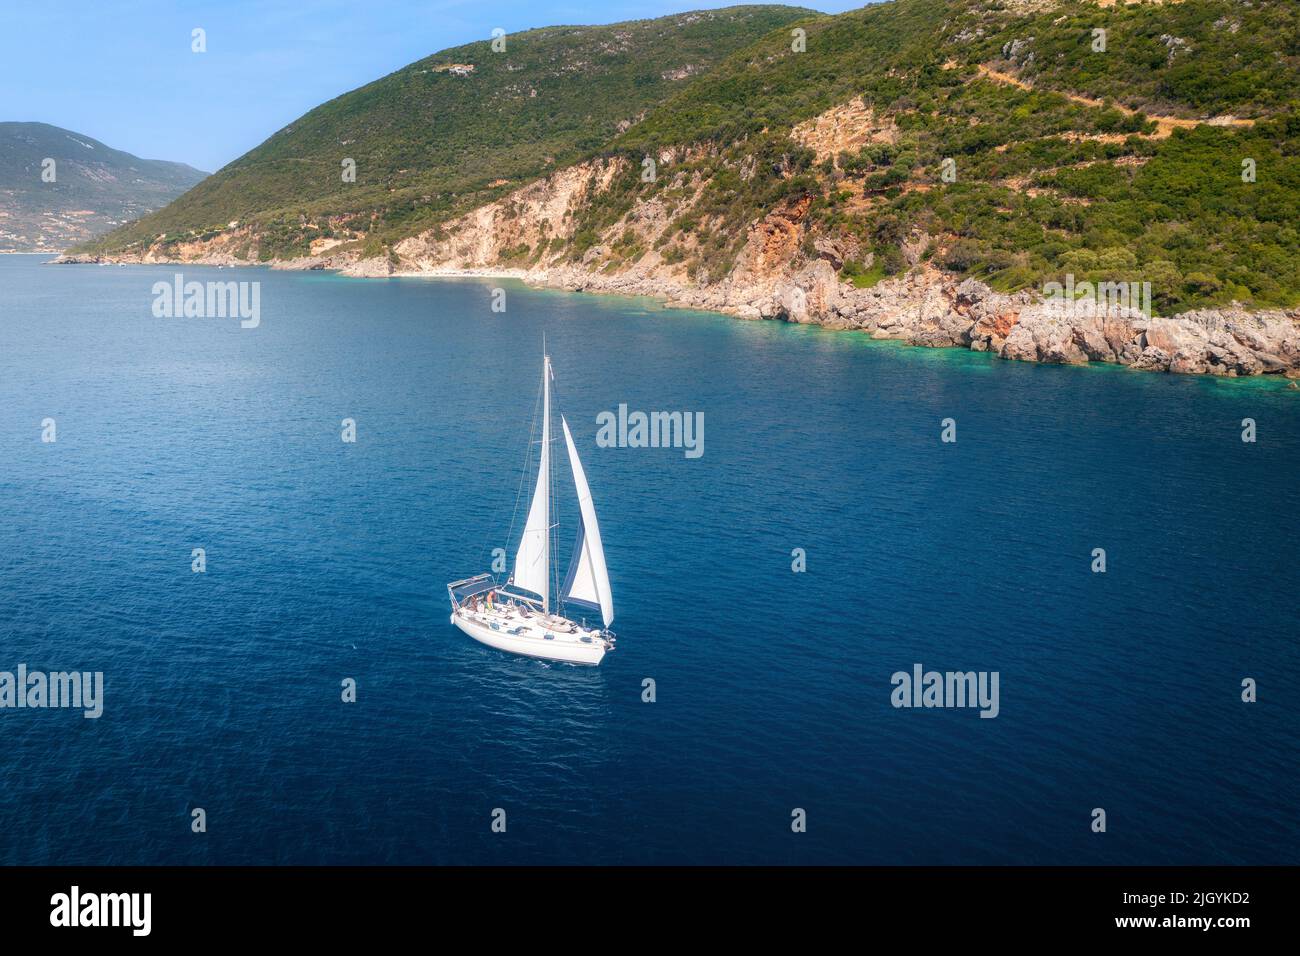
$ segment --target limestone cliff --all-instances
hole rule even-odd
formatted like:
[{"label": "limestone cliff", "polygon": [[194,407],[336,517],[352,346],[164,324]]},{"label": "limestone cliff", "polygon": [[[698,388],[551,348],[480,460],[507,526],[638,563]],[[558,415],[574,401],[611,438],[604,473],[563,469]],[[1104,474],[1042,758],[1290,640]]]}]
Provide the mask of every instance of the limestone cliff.
[{"label": "limestone cliff", "polygon": [[[857,288],[836,270],[848,253],[842,240],[821,236],[806,253],[808,199],[790,201],[751,224],[735,266],[718,283],[695,282],[680,262],[669,262],[655,247],[669,220],[660,200],[639,202],[600,234],[600,241],[575,261],[570,250],[577,213],[609,187],[625,160],[595,160],[561,170],[446,224],[398,243],[391,258],[372,258],[324,247],[318,255],[269,263],[282,269],[336,269],[353,276],[484,274],[513,276],[536,285],[579,291],[661,297],[673,306],[724,312],[742,318],[811,323],[929,347],[958,347],[990,352],[1009,360],[1067,364],[1108,361],[1143,370],[1235,376],[1277,373],[1300,379],[1300,310],[1251,312],[1236,307],[1148,317],[1135,309],[1064,307],[1030,291],[1003,294],[974,279],[959,280],[923,262],[870,288]],[[237,229],[208,240],[182,244],[180,257],[160,257],[156,251],[112,260],[227,265],[240,261],[230,250],[251,238]],[[646,248],[642,256],[615,269],[602,264],[610,246],[631,241]],[[689,197],[677,210],[689,209],[703,184],[684,182]],[[102,261],[93,257],[65,257],[62,261]],[[661,156],[670,175],[673,159],[683,157]],[[830,137],[846,135],[832,126]]]},{"label": "limestone cliff", "polygon": [[[574,290],[664,297],[671,305],[726,312],[743,318],[813,323],[931,347],[964,347],[1015,360],[1070,364],[1099,361],[1158,371],[1223,375],[1285,374],[1300,378],[1300,312],[1279,310],[1252,313],[1240,308],[1194,311],[1168,317],[1148,316],[1134,308],[1065,306],[1028,291],[1004,295],[973,279],[957,280],[924,263],[864,290],[841,278],[836,267],[844,252],[831,240],[814,243],[814,256],[803,253],[807,200],[789,203],[750,225],[747,241],[733,269],[720,281],[706,286],[691,280],[682,265],[669,263],[653,248],[667,223],[664,211],[655,201],[639,203],[601,235],[602,242],[578,263],[565,259],[578,206],[608,187],[617,164],[598,161],[565,170],[445,226],[397,245],[398,264],[377,269],[386,274],[436,273],[454,270],[497,269],[510,265],[506,255],[522,246],[544,246],[543,253],[509,273],[532,283]],[[614,270],[592,268],[602,250],[630,234],[649,250],[635,262]],[[377,263],[364,261],[344,271],[372,275]]]}]

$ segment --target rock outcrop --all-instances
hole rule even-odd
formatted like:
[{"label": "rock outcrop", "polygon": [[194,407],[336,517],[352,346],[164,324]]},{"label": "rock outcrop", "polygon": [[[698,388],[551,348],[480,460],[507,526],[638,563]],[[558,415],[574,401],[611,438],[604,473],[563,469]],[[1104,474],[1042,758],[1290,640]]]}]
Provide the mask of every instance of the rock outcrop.
[{"label": "rock outcrop", "polygon": [[[367,258],[329,246],[313,256],[270,263],[278,269],[333,269],[358,278],[403,275],[486,275],[514,277],[533,284],[570,290],[658,297],[675,307],[724,312],[742,318],[817,324],[926,347],[958,347],[989,352],[1009,360],[1064,364],[1117,363],[1140,370],[1231,376],[1278,374],[1300,379],[1300,310],[1253,312],[1237,307],[1195,311],[1169,317],[1150,317],[1134,309],[1066,305],[1026,292],[1003,294],[974,279],[956,279],[919,259],[929,237],[915,236],[916,255],[906,257],[911,268],[864,290],[841,278],[839,270],[849,258],[870,261],[851,237],[807,236],[808,198],[791,199],[750,225],[744,245],[727,275],[710,282],[659,255],[656,241],[668,227],[672,215],[659,199],[639,201],[575,261],[571,253],[578,212],[625,168],[626,159],[597,159],[558,171],[441,226],[398,243],[391,258]],[[255,250],[257,238],[238,231],[212,241],[185,243],[178,258],[162,257],[154,250],[137,257],[114,257],[112,261],[167,262],[228,266],[244,262],[233,255],[237,243]],[[879,123],[866,111],[850,108],[818,118],[806,133],[829,151],[857,138],[883,136]],[[629,237],[642,248],[639,255],[611,263],[610,252]],[[688,155],[662,155],[665,176]],[[681,186],[698,197],[704,184],[683,178]],[[59,262],[102,261],[94,257],[70,256]]]}]

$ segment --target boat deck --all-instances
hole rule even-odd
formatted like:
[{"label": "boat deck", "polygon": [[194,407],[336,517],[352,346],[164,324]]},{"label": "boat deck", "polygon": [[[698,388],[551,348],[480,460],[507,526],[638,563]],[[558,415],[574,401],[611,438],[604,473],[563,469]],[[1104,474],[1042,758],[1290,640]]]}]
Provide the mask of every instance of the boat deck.
[{"label": "boat deck", "polygon": [[581,664],[597,665],[614,646],[613,637],[601,631],[583,627],[562,617],[532,612],[524,613],[521,607],[496,604],[490,609],[483,605],[476,607],[462,605],[455,609],[451,618],[453,624],[479,642],[502,650],[531,657]]},{"label": "boat deck", "polygon": [[565,643],[594,644],[603,643],[604,639],[599,630],[587,628],[567,619],[553,615],[545,616],[537,612],[522,613],[518,606],[495,604],[490,610],[484,606],[474,609],[462,607],[456,613],[469,621],[486,626],[492,630],[514,637]]}]

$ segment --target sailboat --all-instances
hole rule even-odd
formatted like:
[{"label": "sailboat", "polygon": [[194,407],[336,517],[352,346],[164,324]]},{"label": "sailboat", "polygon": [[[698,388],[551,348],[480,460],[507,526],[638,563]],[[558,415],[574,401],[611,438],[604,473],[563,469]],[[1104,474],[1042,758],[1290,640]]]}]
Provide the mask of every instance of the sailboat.
[{"label": "sailboat", "polygon": [[[512,575],[501,585],[492,574],[480,574],[447,585],[452,608],[451,623],[479,642],[514,654],[578,664],[598,665],[615,646],[616,637],[608,630],[614,616],[611,588],[592,496],[569,426],[561,414],[560,423],[579,506],[577,537],[565,579],[555,590],[560,612],[551,600],[554,559],[552,508],[551,386],[554,379],[550,358],[543,347],[542,409],[539,466],[529,512],[515,557]],[[599,613],[599,627],[567,617],[573,607]]]}]

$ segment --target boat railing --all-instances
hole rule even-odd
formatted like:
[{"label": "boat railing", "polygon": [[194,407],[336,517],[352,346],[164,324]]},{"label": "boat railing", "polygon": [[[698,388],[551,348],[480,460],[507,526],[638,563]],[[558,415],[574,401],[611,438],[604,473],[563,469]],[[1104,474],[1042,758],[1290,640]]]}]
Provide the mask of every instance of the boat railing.
[{"label": "boat railing", "polygon": [[496,591],[503,598],[512,599],[516,601],[524,603],[536,608],[543,608],[543,602],[540,598],[536,598],[522,592],[507,584],[497,588]]},{"label": "boat railing", "polygon": [[457,610],[462,606],[463,600],[496,590],[497,586],[495,579],[492,575],[484,573],[447,584],[448,592],[453,608]]}]

